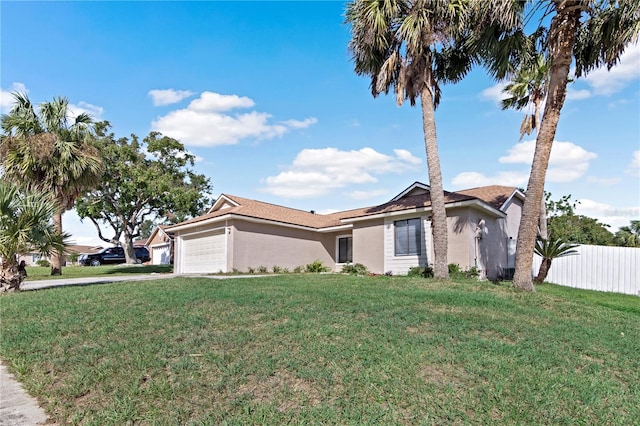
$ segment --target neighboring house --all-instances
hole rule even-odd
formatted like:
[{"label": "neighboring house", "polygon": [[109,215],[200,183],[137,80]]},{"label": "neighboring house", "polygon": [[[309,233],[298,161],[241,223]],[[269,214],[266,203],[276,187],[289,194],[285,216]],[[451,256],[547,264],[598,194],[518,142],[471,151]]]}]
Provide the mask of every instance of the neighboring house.
[{"label": "neighboring house", "polygon": [[146,243],[150,253],[151,260],[151,264],[156,265],[169,264],[173,263],[173,237],[167,230],[167,226],[159,225],[152,232]]},{"label": "neighboring house", "polygon": [[136,247],[146,247],[148,242],[148,239],[144,238],[140,238],[142,239],[138,239],[132,242],[132,246],[135,248]]},{"label": "neighboring house", "polygon": [[[33,266],[36,265],[37,261],[41,260],[45,260],[51,263],[51,256],[43,256],[37,252],[27,252],[29,253],[20,254],[18,257],[18,262],[23,260],[27,263],[25,264]],[[78,254],[87,253],[93,253],[97,252],[104,247],[98,246],[76,245],[71,245],[67,247],[68,254],[74,253]],[[64,263],[69,262],[68,255],[63,258]]]},{"label": "neighboring house", "polygon": [[[224,194],[219,197],[207,214],[191,219],[168,228],[175,238],[175,272],[179,274],[242,271],[263,266],[270,268],[274,266],[291,269],[318,260],[335,271],[340,271],[345,263],[362,263],[373,273],[406,274],[411,267],[431,265],[433,257],[430,190],[428,185],[416,182],[390,201],[381,205],[323,215]],[[515,244],[524,196],[517,188],[502,186],[488,186],[453,192],[445,192],[448,227],[448,263],[458,263],[463,270],[476,266],[484,277],[495,278],[509,274],[514,265]]]}]

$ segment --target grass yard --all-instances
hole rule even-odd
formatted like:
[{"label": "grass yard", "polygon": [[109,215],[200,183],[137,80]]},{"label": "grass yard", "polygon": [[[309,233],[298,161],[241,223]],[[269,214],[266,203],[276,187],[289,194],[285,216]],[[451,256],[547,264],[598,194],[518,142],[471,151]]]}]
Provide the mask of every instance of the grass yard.
[{"label": "grass yard", "polygon": [[637,424],[640,416],[640,303],[637,297],[590,292],[546,285],[534,294],[519,293],[505,284],[469,282],[449,283],[402,277],[358,277],[335,275],[289,275],[268,277],[219,280],[195,278],[62,288],[11,294],[2,297],[0,356],[32,395],[36,396],[53,420],[60,424],[268,424],[595,424],[622,425]]},{"label": "grass yard", "polygon": [[118,265],[102,265],[97,267],[85,266],[65,266],[62,270],[63,275],[55,276],[51,276],[51,267],[29,266],[26,268],[28,276],[25,282],[43,280],[103,276],[132,275],[138,274],[161,273],[169,273],[173,271],[173,265],[134,265],[120,264]]}]

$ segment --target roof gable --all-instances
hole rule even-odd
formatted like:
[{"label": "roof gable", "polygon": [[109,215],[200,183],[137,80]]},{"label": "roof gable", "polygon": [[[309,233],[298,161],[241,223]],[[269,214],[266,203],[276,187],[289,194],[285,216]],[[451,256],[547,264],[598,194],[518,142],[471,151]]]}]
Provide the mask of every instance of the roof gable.
[{"label": "roof gable", "polygon": [[405,197],[408,197],[418,195],[425,194],[430,192],[430,186],[417,181],[411,185],[391,200],[393,202]]}]

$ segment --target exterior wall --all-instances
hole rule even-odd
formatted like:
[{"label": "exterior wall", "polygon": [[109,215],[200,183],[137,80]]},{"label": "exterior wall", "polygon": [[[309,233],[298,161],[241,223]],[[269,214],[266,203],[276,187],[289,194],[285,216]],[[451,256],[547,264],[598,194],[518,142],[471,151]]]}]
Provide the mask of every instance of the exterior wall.
[{"label": "exterior wall", "polygon": [[454,263],[459,265],[462,270],[468,270],[475,265],[475,242],[472,228],[476,227],[470,223],[474,218],[469,208],[447,209],[448,241],[448,264]]},{"label": "exterior wall", "polygon": [[371,221],[354,223],[352,232],[353,238],[353,263],[359,263],[365,265],[370,272],[381,274],[385,272],[385,254],[383,241],[384,241],[384,219],[371,220]]},{"label": "exterior wall", "polygon": [[254,268],[265,265],[270,271],[273,266],[287,268],[291,270],[297,266],[303,266],[316,260],[320,260],[323,264],[336,271],[336,236],[346,232],[322,233],[273,225],[234,220],[231,227],[231,243],[228,247],[229,263],[230,270],[247,271],[249,267]]},{"label": "exterior wall", "polygon": [[[433,256],[433,247],[431,233],[431,223],[428,219],[428,216],[416,214],[389,217],[384,219],[384,272],[390,272],[395,275],[405,275],[411,267],[420,266],[426,266],[431,263]],[[421,240],[421,255],[399,256],[395,256],[394,227],[394,222],[398,220],[417,218],[421,218],[421,231],[422,235]]]},{"label": "exterior wall", "polygon": [[[173,263],[173,244],[171,239],[164,232],[159,230],[159,231],[154,233],[153,238],[147,241],[147,247],[148,247],[151,259],[150,264],[166,264]],[[154,253],[154,248],[158,247],[166,247],[166,250],[164,254],[164,258],[160,259],[155,259],[153,255],[158,253]]]}]

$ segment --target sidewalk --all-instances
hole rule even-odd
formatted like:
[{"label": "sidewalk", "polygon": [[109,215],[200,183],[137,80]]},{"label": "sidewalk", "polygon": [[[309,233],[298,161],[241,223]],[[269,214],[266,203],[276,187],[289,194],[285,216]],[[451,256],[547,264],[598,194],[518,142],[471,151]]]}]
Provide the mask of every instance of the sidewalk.
[{"label": "sidewalk", "polygon": [[29,396],[4,365],[0,363],[0,426],[29,426],[45,424],[48,418],[44,411],[33,397]]},{"label": "sidewalk", "polygon": [[150,274],[142,274],[110,277],[106,276],[94,277],[68,278],[63,278],[57,279],[26,282],[21,285],[21,291],[33,290],[37,290],[56,287],[69,286],[78,286],[94,284],[100,284],[125,281],[134,281],[151,280],[175,278],[176,275],[169,273],[154,273]]}]

